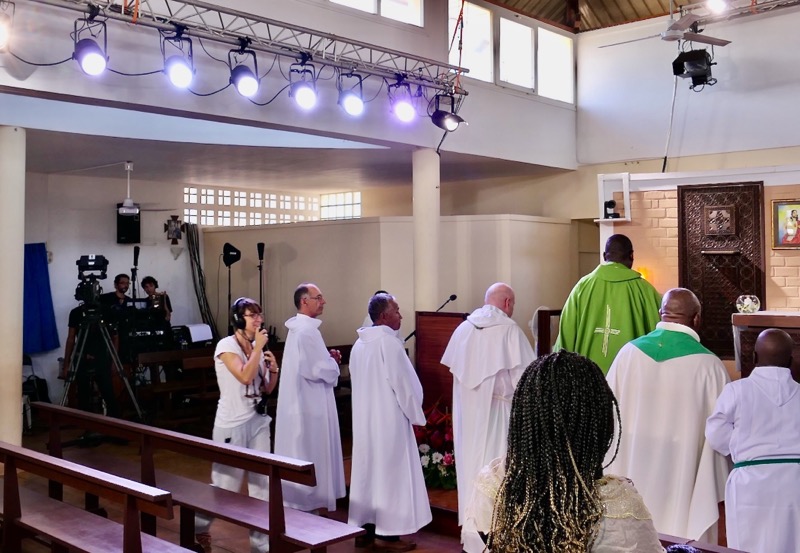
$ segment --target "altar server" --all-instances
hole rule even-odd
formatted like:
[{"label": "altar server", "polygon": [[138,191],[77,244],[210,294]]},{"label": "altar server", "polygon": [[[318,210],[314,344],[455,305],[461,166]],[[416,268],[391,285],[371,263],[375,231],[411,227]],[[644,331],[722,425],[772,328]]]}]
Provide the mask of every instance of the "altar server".
[{"label": "altar server", "polygon": [[727,385],[718,400],[714,412],[706,423],[706,436],[712,447],[723,455],[731,455],[735,464],[727,482],[725,496],[726,527],[728,546],[753,553],[795,552],[800,550],[800,427],[800,385],[793,378],[791,369],[794,341],[785,331],[769,328],[759,335],[755,347],[755,368],[749,376]]},{"label": "altar server", "polygon": [[416,547],[413,542],[399,539],[400,535],[412,534],[432,521],[432,516],[412,425],[425,425],[425,416],[422,409],[423,392],[420,382],[396,332],[400,328],[402,316],[395,298],[387,293],[378,293],[370,299],[369,314],[374,325],[357,330],[359,337],[352,349],[350,360],[352,392],[353,430],[352,467],[349,503],[349,524],[367,527],[367,537],[357,540],[356,546],[371,546],[372,551],[408,551]]},{"label": "altar server", "polygon": [[298,286],[294,294],[294,303],[298,310],[298,314],[285,322],[288,332],[283,355],[283,370],[280,382],[276,419],[275,453],[289,457],[314,462],[317,484],[313,487],[283,482],[284,503],[294,508],[310,512],[324,507],[331,511],[336,509],[336,499],[345,496],[343,460],[338,418],[333,391],[338,382],[341,353],[336,349],[327,350],[319,328],[321,322],[318,318],[322,313],[326,302],[319,288],[311,283]]},{"label": "altar server", "polygon": [[511,287],[503,283],[495,283],[485,292],[485,306],[475,310],[454,332],[441,361],[453,373],[453,411],[454,441],[458,491],[459,523],[462,527],[461,537],[464,550],[468,553],[483,552],[484,543],[471,523],[465,524],[464,512],[472,494],[473,481],[483,467],[506,452],[508,424],[514,390],[525,369],[535,357],[529,341],[512,317],[515,303],[515,294]]}]

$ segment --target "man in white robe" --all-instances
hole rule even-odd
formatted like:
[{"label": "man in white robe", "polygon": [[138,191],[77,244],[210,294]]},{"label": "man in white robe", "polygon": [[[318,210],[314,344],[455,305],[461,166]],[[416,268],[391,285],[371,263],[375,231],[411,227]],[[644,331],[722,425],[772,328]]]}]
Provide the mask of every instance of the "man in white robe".
[{"label": "man in white robe", "polygon": [[800,552],[800,423],[800,385],[793,379],[791,370],[794,341],[785,331],[769,328],[760,334],[755,345],[755,368],[749,376],[727,385],[718,399],[714,412],[706,422],[706,436],[712,447],[723,455],[731,455],[735,464],[726,484],[725,503],[728,546],[753,553]]},{"label": "man in white robe", "polygon": [[521,329],[512,318],[516,295],[511,287],[503,283],[494,283],[486,292],[484,306],[474,311],[454,332],[440,362],[449,368],[454,377],[453,392],[453,420],[459,515],[459,523],[462,527],[461,540],[466,553],[481,553],[485,545],[476,530],[465,523],[465,510],[472,495],[473,481],[483,467],[506,453],[508,425],[514,390],[525,369],[535,358],[531,345]]},{"label": "man in white robe", "polygon": [[426,421],[422,408],[423,393],[422,387],[400,339],[396,335],[402,320],[398,305],[391,295],[379,292],[371,300],[368,308],[374,325],[358,329],[359,337],[351,351],[350,362],[353,420],[353,442],[348,524],[367,527],[367,539],[357,539],[357,546],[372,545],[372,551],[409,551],[415,547],[415,543],[398,539],[400,535],[413,534],[433,520],[412,425],[424,425]]},{"label": "man in white robe", "polygon": [[307,512],[322,508],[335,511],[337,498],[345,497],[345,488],[342,451],[338,417],[333,391],[338,382],[340,354],[337,350],[327,350],[319,329],[321,322],[318,318],[326,302],[318,287],[313,284],[301,284],[295,291],[294,299],[298,314],[285,322],[288,332],[284,350],[276,416],[275,453],[289,457],[314,462],[317,484],[313,487],[283,482],[284,504]]},{"label": "man in white robe", "polygon": [[[729,378],[723,363],[711,352],[701,345],[697,332],[701,323],[701,306],[695,295],[687,289],[676,288],[668,291],[663,298],[660,311],[661,320],[654,331],[623,346],[609,370],[607,380],[619,403],[622,429],[617,458],[604,472],[631,478],[652,514],[655,527],[659,532],[694,540],[717,543],[718,502],[723,501],[725,481],[729,471],[729,463],[725,457],[713,451],[704,436],[705,420],[713,411],[715,402]],[[615,452],[612,445],[609,456]]]}]

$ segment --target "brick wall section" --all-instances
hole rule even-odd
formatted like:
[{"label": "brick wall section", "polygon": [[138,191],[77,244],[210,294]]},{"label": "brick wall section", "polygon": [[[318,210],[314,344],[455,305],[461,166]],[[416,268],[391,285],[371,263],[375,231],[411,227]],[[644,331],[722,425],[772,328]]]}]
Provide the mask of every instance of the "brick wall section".
[{"label": "brick wall section", "polygon": [[[634,269],[642,271],[650,282],[663,294],[667,289],[678,286],[678,221],[677,190],[667,191],[631,192],[631,222],[616,225],[614,231],[628,235],[634,246]],[[772,199],[800,199],[800,185],[765,187],[764,202],[766,277],[766,306],[762,298],[762,309],[781,311],[800,311],[800,249],[772,249]],[[621,193],[618,202],[622,206]]]}]

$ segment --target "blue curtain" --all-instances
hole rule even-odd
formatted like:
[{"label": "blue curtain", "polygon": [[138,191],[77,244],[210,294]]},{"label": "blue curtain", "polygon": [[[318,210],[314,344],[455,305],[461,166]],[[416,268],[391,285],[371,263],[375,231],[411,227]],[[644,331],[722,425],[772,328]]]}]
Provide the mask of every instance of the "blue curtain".
[{"label": "blue curtain", "polygon": [[25,244],[24,269],[24,290],[23,299],[24,303],[23,330],[23,351],[28,354],[38,353],[60,348],[51,292],[46,247],[45,243]]}]

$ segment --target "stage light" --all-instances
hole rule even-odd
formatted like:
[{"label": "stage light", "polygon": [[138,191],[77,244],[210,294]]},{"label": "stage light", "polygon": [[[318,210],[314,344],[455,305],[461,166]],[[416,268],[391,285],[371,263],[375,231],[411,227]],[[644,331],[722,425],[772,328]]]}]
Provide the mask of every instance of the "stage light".
[{"label": "stage light", "polygon": [[401,122],[408,123],[414,120],[417,114],[413,102],[413,97],[411,93],[410,84],[399,81],[395,84],[389,85],[388,89],[390,102],[393,111],[395,115]]},{"label": "stage light", "polygon": [[[249,98],[253,96],[258,92],[259,84],[257,58],[254,51],[247,49],[251,39],[243,38],[240,41],[241,47],[237,50],[230,50],[228,57],[228,61],[231,72],[230,82],[234,85],[239,94],[245,97]],[[247,64],[248,62],[252,64],[252,69]]]},{"label": "stage light", "polygon": [[[364,110],[363,91],[363,79],[360,75],[349,73],[351,74],[341,74],[337,80],[337,88],[339,91],[339,98],[338,102],[345,112],[352,116],[356,117],[362,115]],[[356,80],[351,86],[346,87],[345,79]]]},{"label": "stage light", "polygon": [[190,39],[182,36],[183,31],[183,27],[178,27],[173,35],[166,35],[162,30],[162,57],[164,61],[164,70],[170,81],[175,87],[183,89],[187,88],[192,84],[194,73],[192,43]]},{"label": "stage light", "polygon": [[291,64],[289,73],[290,87],[289,94],[302,109],[309,110],[315,107],[317,101],[316,84],[316,70],[314,65],[306,63],[309,58],[304,55],[301,63]]},{"label": "stage light", "polygon": [[241,251],[231,244],[227,242],[223,246],[223,262],[227,268],[241,259]]},{"label": "stage light", "polygon": [[106,68],[107,60],[102,50],[93,39],[86,38],[81,40],[76,44],[73,57],[79,64],[82,70],[88,75],[93,76],[97,76],[103,73]]},{"label": "stage light", "polygon": [[700,50],[692,50],[681,52],[672,64],[674,75],[683,78],[691,78],[692,82],[690,89],[707,85],[712,86],[718,81],[712,77],[711,66],[715,64],[707,50],[702,49]]},{"label": "stage light", "polygon": [[[10,41],[11,33],[12,20],[11,16],[6,13],[0,13],[0,51],[5,51],[7,48]],[[13,7],[13,4],[10,5]]]},{"label": "stage light", "polygon": [[456,102],[455,97],[451,94],[437,94],[434,99],[434,110],[431,114],[431,120],[436,126],[448,132],[451,132],[457,129],[462,122],[466,124],[465,120],[456,113]]},{"label": "stage light", "polygon": [[728,4],[726,0],[707,0],[706,6],[712,13],[716,14],[720,14],[724,12],[728,9]]}]

